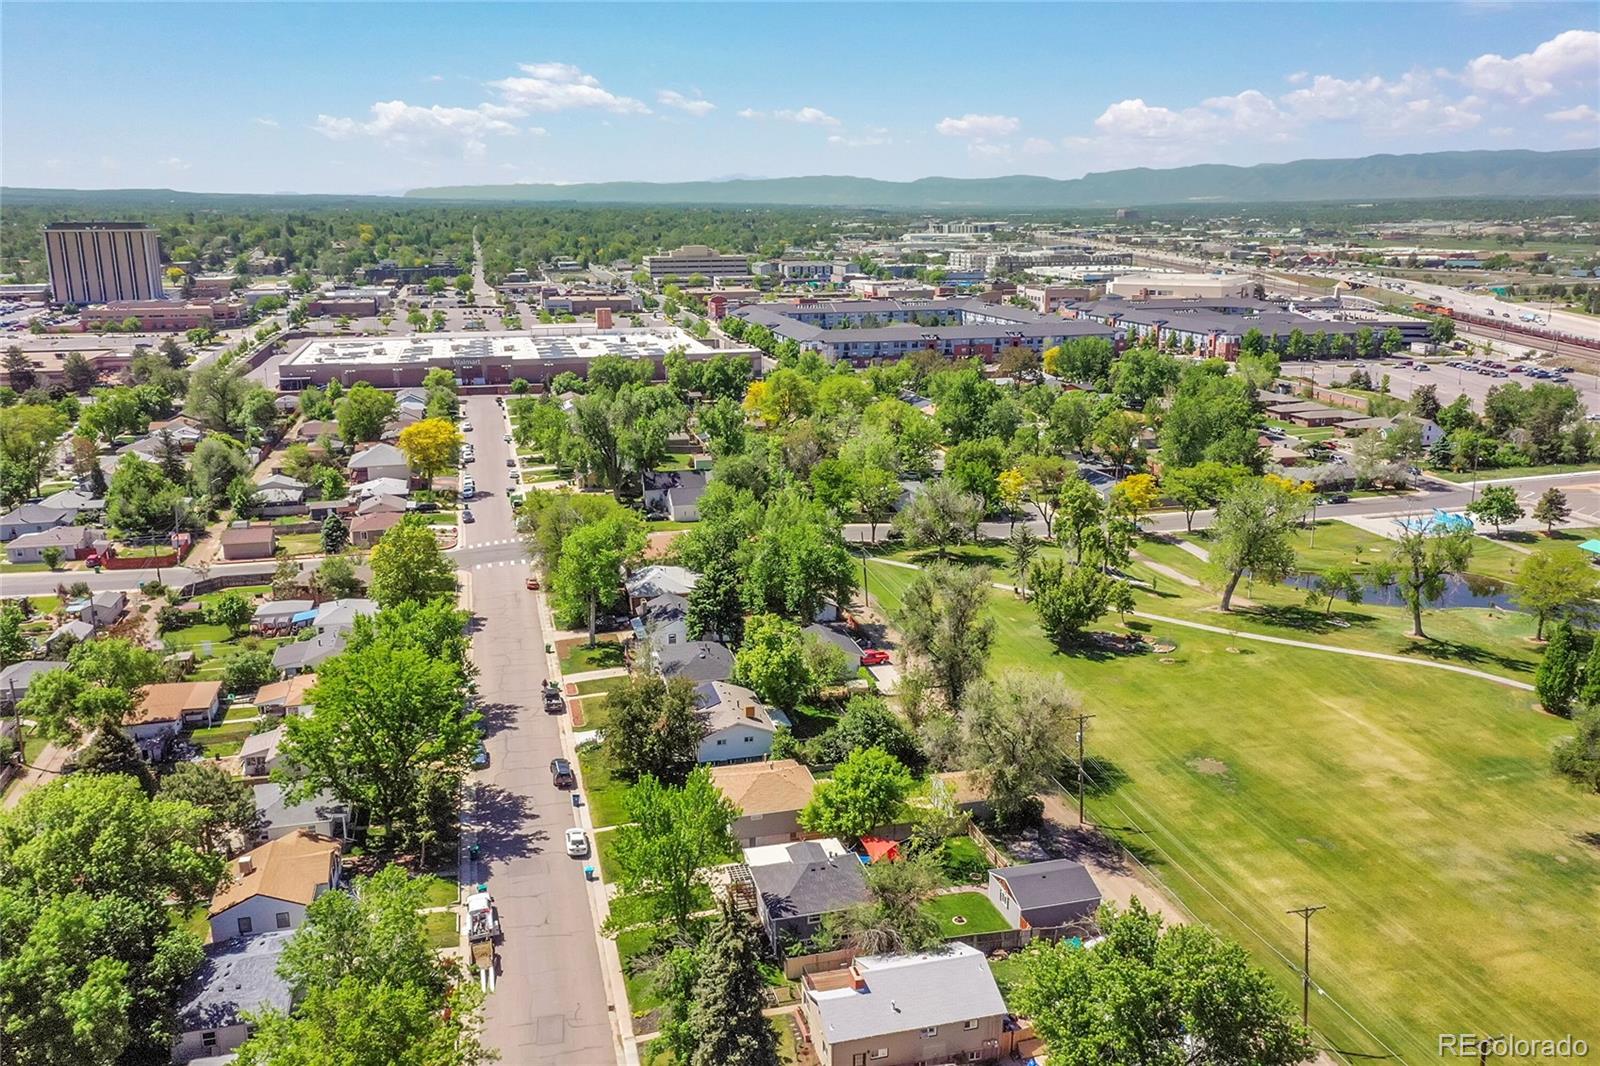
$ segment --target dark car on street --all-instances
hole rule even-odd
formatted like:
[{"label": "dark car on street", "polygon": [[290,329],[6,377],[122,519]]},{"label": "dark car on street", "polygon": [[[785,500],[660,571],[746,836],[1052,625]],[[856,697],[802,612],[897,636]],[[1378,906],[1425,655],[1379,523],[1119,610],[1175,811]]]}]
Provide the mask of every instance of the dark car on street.
[{"label": "dark car on street", "polygon": [[557,757],[550,762],[550,771],[552,775],[553,784],[558,788],[576,787],[576,779],[570,762],[564,758]]}]

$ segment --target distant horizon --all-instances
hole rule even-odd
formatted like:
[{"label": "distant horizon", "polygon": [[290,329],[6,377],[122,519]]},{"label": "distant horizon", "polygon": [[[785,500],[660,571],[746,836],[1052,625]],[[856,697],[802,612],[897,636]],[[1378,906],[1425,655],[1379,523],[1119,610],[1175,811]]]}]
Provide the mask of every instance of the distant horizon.
[{"label": "distant horizon", "polygon": [[[6,130],[0,184],[11,187],[104,189],[185,187],[221,193],[394,196],[410,188],[452,185],[720,181],[738,176],[855,175],[884,181],[1036,175],[1062,181],[1112,170],[1513,148],[1548,152],[1600,141],[1600,22],[1592,3],[1457,4],[943,4],[915,14],[906,5],[474,4],[378,9],[366,4],[263,3],[207,6],[120,3],[0,4],[0,118]],[[126,78],[127,59],[211,55],[218,40],[247,41],[178,100],[172,78]],[[71,77],[62,77],[60,42],[72,42]]]}]

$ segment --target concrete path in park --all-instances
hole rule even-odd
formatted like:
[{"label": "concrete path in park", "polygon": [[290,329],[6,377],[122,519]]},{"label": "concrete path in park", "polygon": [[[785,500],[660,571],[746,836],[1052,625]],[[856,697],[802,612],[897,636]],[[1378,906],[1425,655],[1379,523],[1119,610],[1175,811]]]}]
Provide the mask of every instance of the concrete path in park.
[{"label": "concrete path in park", "polygon": [[[1403,655],[1329,645],[1310,641],[1254,633],[1142,611],[1131,611],[1130,616],[1162,624],[1204,631],[1227,636],[1235,639],[1253,641],[1402,664],[1411,666],[1449,671],[1524,691],[1533,691],[1533,684],[1457,664],[1409,658]],[[882,563],[907,569],[920,570],[918,565],[898,560],[880,559]],[[1015,587],[1002,583],[993,583],[994,588],[1015,592]]]}]

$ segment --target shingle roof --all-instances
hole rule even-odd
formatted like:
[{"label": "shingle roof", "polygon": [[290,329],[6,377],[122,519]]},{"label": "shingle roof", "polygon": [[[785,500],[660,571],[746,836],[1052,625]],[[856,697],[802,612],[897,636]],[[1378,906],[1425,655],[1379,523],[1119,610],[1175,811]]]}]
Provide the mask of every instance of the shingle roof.
[{"label": "shingle roof", "polygon": [[1024,910],[1100,899],[1101,895],[1092,877],[1083,865],[1072,860],[1058,859],[992,870],[991,874],[1003,881],[1018,904]]},{"label": "shingle roof", "polygon": [[786,849],[790,861],[750,866],[751,875],[770,915],[777,919],[832,913],[869,900],[869,894],[862,865],[853,854],[833,855],[817,840],[789,844]]},{"label": "shingle roof", "polygon": [[823,1037],[830,1044],[906,1032],[1006,1014],[1006,1006],[983,954],[967,944],[955,943],[940,953],[896,956],[865,956],[856,958],[852,967],[864,984],[859,990],[850,983],[808,992],[816,1003]]},{"label": "shingle roof", "polygon": [[324,821],[329,817],[346,810],[346,806],[326,791],[317,793],[297,803],[288,803],[284,797],[284,787],[275,782],[268,781],[252,786],[254,801],[266,827],[292,827],[297,831],[306,831]]},{"label": "shingle roof", "polygon": [[178,1031],[183,1032],[218,1029],[242,1022],[244,1013],[257,1011],[268,1005],[285,1012],[292,1002],[289,983],[277,975],[277,967],[282,950],[292,934],[288,931],[271,931],[247,937],[234,938],[207,946],[201,966],[185,985],[177,1011]]},{"label": "shingle roof", "polygon": [[261,525],[242,527],[230,527],[223,530],[220,539],[223,546],[241,546],[270,545],[274,543],[275,531],[271,525]]},{"label": "shingle roof", "polygon": [[330,873],[332,856],[343,850],[339,841],[301,828],[287,835],[259,846],[247,854],[251,864],[250,872],[242,874],[236,872],[232,881],[217,891],[210,904],[209,914],[215,916],[248,899],[261,896],[308,905],[315,897],[318,887],[327,884]]},{"label": "shingle roof", "polygon": [[14,691],[18,698],[25,694],[33,679],[43,674],[65,668],[68,664],[62,660],[26,660],[11,664],[0,670],[0,695],[8,699]]},{"label": "shingle roof", "polygon": [[186,713],[208,710],[219,698],[222,686],[220,681],[196,681],[154,684],[145,686],[138,691],[135,714],[125,722],[129,725],[148,724],[176,720]]},{"label": "shingle roof", "polygon": [[745,815],[791,812],[803,809],[813,798],[815,783],[809,768],[791,759],[718,766],[711,769],[711,782]]},{"label": "shingle roof", "polygon": [[407,461],[399,448],[388,444],[378,443],[354,454],[348,462],[348,466],[353,469],[363,469],[374,466],[406,465]]},{"label": "shingle roof", "polygon": [[274,667],[280,670],[293,669],[310,669],[343,650],[345,639],[343,633],[329,633],[304,641],[298,641],[280,646],[274,652],[272,661]]},{"label": "shingle roof", "polygon": [[100,535],[100,531],[83,526],[65,525],[20,535],[6,544],[7,548],[79,547],[90,543]]},{"label": "shingle roof", "polygon": [[733,675],[733,655],[725,646],[708,641],[692,641],[681,644],[655,646],[658,670],[663,677],[684,677],[696,682],[709,682],[724,681]]},{"label": "shingle roof", "polygon": [[643,568],[630,575],[624,582],[629,595],[635,598],[650,599],[662,594],[687,595],[697,583],[699,575],[684,567],[668,565],[651,565]]}]

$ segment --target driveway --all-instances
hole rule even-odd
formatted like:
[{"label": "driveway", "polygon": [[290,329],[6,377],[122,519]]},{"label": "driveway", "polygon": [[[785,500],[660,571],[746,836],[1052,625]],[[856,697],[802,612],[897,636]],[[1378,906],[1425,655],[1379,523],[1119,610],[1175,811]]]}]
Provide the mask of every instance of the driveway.
[{"label": "driveway", "polygon": [[[468,840],[476,833],[482,859],[467,875],[486,884],[497,900],[503,929],[497,985],[485,1005],[485,1037],[508,1064],[610,1064],[618,1061],[613,1007],[604,981],[582,862],[565,856],[563,831],[578,823],[569,793],[552,787],[547,766],[552,758],[572,754],[563,737],[565,717],[544,714],[539,691],[547,675],[544,635],[534,596],[523,587],[527,561],[521,555],[506,494],[511,472],[505,466],[504,420],[491,396],[467,401],[477,461],[470,468],[485,497],[472,503],[476,521],[463,527],[463,565],[475,620],[473,645],[490,762],[469,787],[469,806],[463,818]],[[493,553],[492,562],[467,563]]]}]

